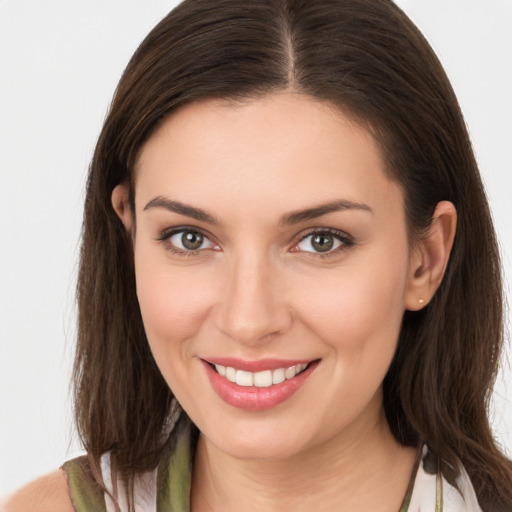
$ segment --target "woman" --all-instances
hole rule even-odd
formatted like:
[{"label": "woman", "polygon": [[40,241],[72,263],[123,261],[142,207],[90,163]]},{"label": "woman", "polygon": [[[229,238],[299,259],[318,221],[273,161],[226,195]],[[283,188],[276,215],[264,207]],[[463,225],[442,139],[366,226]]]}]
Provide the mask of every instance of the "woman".
[{"label": "woman", "polygon": [[[496,370],[502,339],[502,304],[498,254],[488,208],[460,110],[442,68],[422,36],[392,2],[369,0],[216,2],[195,0],[182,3],[149,34],[131,61],[120,82],[93,159],[88,183],[79,287],[79,337],[76,362],[76,415],[88,458],[71,461],[37,485],[51,491],[45,501],[36,486],[22,492],[33,509],[74,510],[193,510],[442,510],[512,510],[512,467],[494,445],[486,414],[486,403]],[[9,510],[21,510],[20,497],[12,500]]]}]

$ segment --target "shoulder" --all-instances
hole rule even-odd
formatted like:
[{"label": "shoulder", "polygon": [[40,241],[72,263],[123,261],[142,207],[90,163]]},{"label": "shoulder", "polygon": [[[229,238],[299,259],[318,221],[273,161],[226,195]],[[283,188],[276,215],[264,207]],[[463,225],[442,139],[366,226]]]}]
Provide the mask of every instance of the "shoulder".
[{"label": "shoulder", "polygon": [[68,488],[67,477],[63,469],[59,469],[37,479],[23,487],[7,498],[1,509],[2,512],[25,512],[29,510],[36,512],[74,512]]}]

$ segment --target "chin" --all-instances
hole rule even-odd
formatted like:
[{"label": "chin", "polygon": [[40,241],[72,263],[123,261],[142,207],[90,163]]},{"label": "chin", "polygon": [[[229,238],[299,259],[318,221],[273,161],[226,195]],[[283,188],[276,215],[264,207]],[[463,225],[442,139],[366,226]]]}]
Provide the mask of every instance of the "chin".
[{"label": "chin", "polygon": [[280,441],[275,441],[272,443],[268,443],[257,444],[253,442],[250,444],[245,443],[229,444],[231,445],[219,448],[223,451],[233,457],[242,460],[265,461],[271,461],[286,460],[301,452],[303,448],[291,445],[285,445]]},{"label": "chin", "polygon": [[206,441],[222,452],[232,457],[243,460],[272,461],[288,459],[302,452],[307,451],[311,444],[307,436],[289,427],[264,425],[260,424],[236,429],[223,429],[219,432],[208,429],[203,433]]}]

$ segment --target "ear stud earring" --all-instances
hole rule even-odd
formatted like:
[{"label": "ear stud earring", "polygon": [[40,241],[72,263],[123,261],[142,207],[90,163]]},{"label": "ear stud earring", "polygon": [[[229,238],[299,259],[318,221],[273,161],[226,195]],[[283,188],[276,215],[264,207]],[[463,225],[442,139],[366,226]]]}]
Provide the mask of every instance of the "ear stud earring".
[{"label": "ear stud earring", "polygon": [[419,304],[423,305],[425,302],[426,301],[422,298],[419,298],[418,301]]}]

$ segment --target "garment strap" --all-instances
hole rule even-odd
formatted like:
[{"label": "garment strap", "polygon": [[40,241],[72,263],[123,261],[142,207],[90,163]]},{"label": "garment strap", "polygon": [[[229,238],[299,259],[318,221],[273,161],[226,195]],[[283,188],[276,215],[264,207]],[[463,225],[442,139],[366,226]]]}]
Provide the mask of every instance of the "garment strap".
[{"label": "garment strap", "polygon": [[106,512],[105,502],[103,489],[99,485],[94,477],[92,469],[87,456],[82,456],[63,463],[62,468],[67,476],[70,495],[75,512]]},{"label": "garment strap", "polygon": [[182,418],[176,426],[176,434],[172,438],[173,442],[166,446],[161,462],[158,468],[157,487],[157,512],[190,512],[190,497],[193,457],[194,454],[193,445],[192,425],[189,419]]},{"label": "garment strap", "polygon": [[164,447],[158,467],[151,471],[135,476],[131,485],[118,478],[109,453],[105,453],[100,459],[100,474],[98,478],[103,481],[105,489],[97,482],[87,456],[78,457],[65,463],[62,468],[67,475],[70,496],[75,512],[131,512],[135,511],[154,512],[190,512],[190,492],[194,451],[193,428],[191,422],[184,416],[177,415],[172,426],[173,433]]}]

